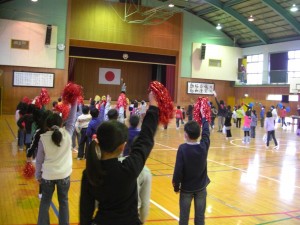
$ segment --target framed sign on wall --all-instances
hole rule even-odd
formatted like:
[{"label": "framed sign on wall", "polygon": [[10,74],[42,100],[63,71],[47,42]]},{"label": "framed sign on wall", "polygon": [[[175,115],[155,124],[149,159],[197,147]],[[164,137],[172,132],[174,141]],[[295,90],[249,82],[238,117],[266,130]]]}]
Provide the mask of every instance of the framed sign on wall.
[{"label": "framed sign on wall", "polygon": [[187,82],[187,94],[207,95],[213,95],[214,87],[214,83],[210,83],[192,82]]},{"label": "framed sign on wall", "polygon": [[13,86],[33,87],[44,87],[53,88],[54,86],[54,73],[34,72],[14,71],[13,72]]}]

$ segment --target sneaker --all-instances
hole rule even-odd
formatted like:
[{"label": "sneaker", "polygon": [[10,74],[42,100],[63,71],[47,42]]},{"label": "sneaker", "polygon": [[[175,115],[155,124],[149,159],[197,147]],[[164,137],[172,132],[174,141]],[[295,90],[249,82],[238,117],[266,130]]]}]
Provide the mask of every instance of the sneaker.
[{"label": "sneaker", "polygon": [[229,140],[228,136],[227,138],[226,136],[226,140]]},{"label": "sneaker", "polygon": [[278,150],[279,148],[278,144],[277,146],[273,147],[273,149]]},{"label": "sneaker", "polygon": [[83,160],[83,158],[78,157],[77,160]]},{"label": "sneaker", "polygon": [[75,148],[73,148],[72,151],[74,153],[78,153],[78,150]]},{"label": "sneaker", "polygon": [[176,127],[176,130],[179,130],[179,127]]},{"label": "sneaker", "polygon": [[23,148],[19,148],[19,151],[23,151]]},{"label": "sneaker", "polygon": [[243,141],[241,142],[244,144],[247,142]]},{"label": "sneaker", "polygon": [[38,198],[41,199],[42,198],[42,194],[38,194]]},{"label": "sneaker", "polygon": [[269,149],[269,146],[266,145],[265,148],[268,149]]}]

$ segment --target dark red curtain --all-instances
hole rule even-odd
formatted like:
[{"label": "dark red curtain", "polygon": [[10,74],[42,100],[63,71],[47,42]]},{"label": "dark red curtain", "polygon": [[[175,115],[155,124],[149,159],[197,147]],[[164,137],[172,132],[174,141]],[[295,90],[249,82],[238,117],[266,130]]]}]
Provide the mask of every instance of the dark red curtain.
[{"label": "dark red curtain", "polygon": [[166,68],[166,87],[169,92],[172,99],[174,102],[175,88],[175,66],[167,65]]},{"label": "dark red curtain", "polygon": [[75,65],[76,59],[72,57],[70,57],[69,60],[68,76],[68,81],[74,81],[75,77],[75,72],[74,74],[75,70]]}]

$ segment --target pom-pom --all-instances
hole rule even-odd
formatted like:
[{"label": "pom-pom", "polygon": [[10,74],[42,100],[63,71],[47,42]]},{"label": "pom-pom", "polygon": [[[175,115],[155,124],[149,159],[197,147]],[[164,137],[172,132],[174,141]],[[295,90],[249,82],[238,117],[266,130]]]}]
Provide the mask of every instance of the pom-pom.
[{"label": "pom-pom", "polygon": [[83,104],[82,105],[84,104],[84,100],[83,96],[79,96],[77,100],[78,105],[79,104]]},{"label": "pom-pom", "polygon": [[117,105],[118,110],[120,107],[124,107],[124,109],[125,109],[127,105],[126,96],[124,93],[121,93],[118,98]]},{"label": "pom-pom", "polygon": [[48,89],[42,88],[41,91],[39,98],[42,105],[47,105],[50,101],[50,97],[47,90]]},{"label": "pom-pom", "polygon": [[286,107],[286,111],[288,114],[291,110],[289,106]]},{"label": "pom-pom", "polygon": [[33,177],[35,173],[35,168],[31,162],[26,162],[26,163],[22,171],[23,175],[26,179],[29,179]]},{"label": "pom-pom", "polygon": [[60,114],[61,112],[62,118],[63,120],[67,119],[67,118],[69,114],[70,108],[68,104],[63,103],[61,104],[57,104],[55,107],[55,111],[59,112]]},{"label": "pom-pom", "polygon": [[100,97],[99,95],[96,95],[94,99],[95,102],[99,102],[101,98]]},{"label": "pom-pom", "polygon": [[70,103],[72,105],[77,102],[78,97],[83,96],[83,92],[82,87],[76,84],[69,82],[65,87],[62,94],[62,98],[65,103]]},{"label": "pom-pom", "polygon": [[156,81],[152,81],[150,84],[149,88],[149,92],[153,91],[152,92],[154,95],[158,104],[159,112],[160,110],[159,117],[159,122],[162,124],[168,124],[171,118],[173,118],[174,114],[174,107],[173,102],[170,95],[168,91],[160,82]]},{"label": "pom-pom", "polygon": [[251,107],[251,109],[254,105],[255,104],[251,102],[250,104],[249,102],[249,107]]},{"label": "pom-pom", "polygon": [[278,103],[277,105],[281,110],[283,108],[283,104],[282,103]]},{"label": "pom-pom", "polygon": [[[194,104],[193,115],[194,120],[200,124],[201,127],[202,125],[202,119],[204,116],[209,123],[211,122],[211,110],[208,99],[207,97],[198,97],[197,102]],[[200,108],[203,107],[203,111],[204,115],[201,115],[201,113]]]},{"label": "pom-pom", "polygon": [[26,95],[24,98],[23,96],[22,102],[27,104],[31,104],[32,102],[31,98],[30,100]]}]

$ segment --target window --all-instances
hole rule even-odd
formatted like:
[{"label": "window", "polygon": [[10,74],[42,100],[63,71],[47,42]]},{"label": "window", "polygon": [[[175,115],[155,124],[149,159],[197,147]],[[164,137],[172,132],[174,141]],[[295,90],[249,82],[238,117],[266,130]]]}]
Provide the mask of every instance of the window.
[{"label": "window", "polygon": [[[271,94],[267,95],[266,101],[267,100],[273,101],[277,101],[281,102],[282,100],[282,95],[274,94]],[[290,102],[298,102],[298,95],[289,95],[289,97],[288,97]]]},{"label": "window", "polygon": [[298,78],[300,78],[300,66],[299,68],[300,60],[300,50],[297,50],[293,51],[289,51],[288,54],[288,83],[291,83],[293,79]]},{"label": "window", "polygon": [[247,84],[262,84],[263,65],[263,54],[258,54],[260,55],[253,55],[247,56]]}]

